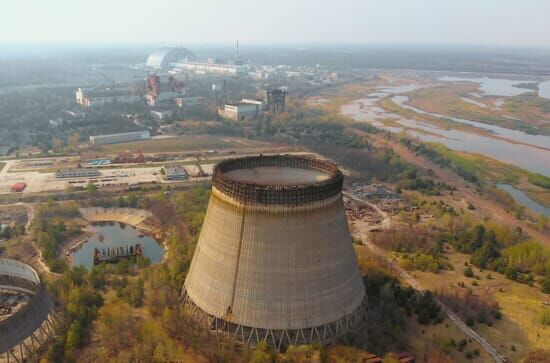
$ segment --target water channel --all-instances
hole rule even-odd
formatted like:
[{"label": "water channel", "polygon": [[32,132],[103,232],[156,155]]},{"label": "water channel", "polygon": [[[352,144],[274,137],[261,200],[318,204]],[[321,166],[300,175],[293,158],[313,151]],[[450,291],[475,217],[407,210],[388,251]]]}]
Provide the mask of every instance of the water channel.
[{"label": "water channel", "polygon": [[[394,87],[382,87],[365,98],[357,100],[342,107],[341,112],[348,115],[361,122],[370,122],[374,125],[392,132],[401,132],[407,127],[410,134],[424,141],[439,142],[454,150],[483,154],[506,163],[516,165],[527,170],[550,176],[550,137],[543,135],[532,135],[522,132],[480,122],[431,113],[406,104],[408,96],[402,94],[423,87],[416,85]],[[468,125],[490,132],[497,137],[492,137],[478,133],[441,127],[425,122],[404,118],[399,115],[388,112],[375,105],[382,98],[392,96],[392,101],[404,108],[411,110],[419,114],[430,115],[436,117],[444,118]],[[395,126],[385,126],[380,119],[395,119],[397,124],[404,126],[403,128]],[[511,81],[504,83],[498,82],[501,86],[510,88],[519,82]],[[502,89],[500,94],[508,94],[513,92],[509,89]],[[493,91],[492,87],[487,89]]]},{"label": "water channel", "polygon": [[550,218],[550,208],[544,206],[531,199],[528,195],[521,190],[515,188],[511,185],[507,184],[497,184],[496,186],[500,189],[504,190],[510,194],[514,199],[518,203],[539,213],[542,213]]},{"label": "water channel", "polygon": [[509,97],[516,96],[533,91],[532,89],[519,87],[521,84],[532,83],[538,83],[538,81],[528,80],[514,80],[494,78],[484,77],[480,78],[452,77],[447,76],[445,77],[440,77],[439,80],[449,82],[472,82],[480,84],[479,90],[484,94],[490,96],[498,96]]}]

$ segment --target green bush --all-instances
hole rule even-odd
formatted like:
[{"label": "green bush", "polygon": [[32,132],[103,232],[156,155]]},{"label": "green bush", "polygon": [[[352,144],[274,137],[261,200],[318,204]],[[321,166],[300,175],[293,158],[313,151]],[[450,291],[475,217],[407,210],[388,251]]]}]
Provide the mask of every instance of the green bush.
[{"label": "green bush", "polygon": [[471,267],[468,267],[464,269],[464,276],[467,277],[471,278],[474,277],[474,273]]},{"label": "green bush", "polygon": [[511,267],[507,267],[505,271],[505,277],[511,280],[516,280],[517,278],[517,271],[516,269]]},{"label": "green bush", "polygon": [[550,294],[550,276],[549,276],[545,278],[541,284],[541,290],[543,293]]},{"label": "green bush", "polygon": [[457,346],[457,348],[459,351],[463,351],[464,349],[467,345],[467,340],[465,339],[461,339],[463,340],[460,340]]},{"label": "green bush", "polygon": [[550,309],[544,309],[541,313],[541,324],[545,326],[550,326]]}]

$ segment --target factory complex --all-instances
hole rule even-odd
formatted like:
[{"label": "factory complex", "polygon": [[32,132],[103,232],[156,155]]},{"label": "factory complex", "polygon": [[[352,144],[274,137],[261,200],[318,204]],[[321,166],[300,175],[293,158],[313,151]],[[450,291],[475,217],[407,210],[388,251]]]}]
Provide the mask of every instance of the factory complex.
[{"label": "factory complex", "polygon": [[[203,62],[196,60],[192,52],[184,48],[163,47],[150,54],[145,64],[148,75],[144,75],[143,82],[137,82],[127,85],[116,85],[114,81],[104,87],[87,88],[78,88],[75,93],[76,102],[84,107],[99,107],[114,103],[125,104],[144,102],[151,107],[156,107],[173,103],[178,99],[182,99],[185,95],[184,81],[189,75],[207,75],[237,77],[246,77],[248,73],[248,67],[242,64],[235,64],[231,61],[227,62],[210,58]],[[182,106],[186,103],[180,101],[178,105]],[[187,101],[192,104],[192,100]]]},{"label": "factory complex", "polygon": [[[25,195],[34,193],[49,192],[53,193],[68,190],[84,190],[89,183],[95,184],[98,188],[115,189],[119,190],[137,185],[147,185],[169,183],[204,181],[212,172],[213,165],[220,160],[238,155],[280,152],[280,147],[258,143],[250,143],[244,139],[230,138],[222,138],[218,141],[232,146],[231,148],[209,149],[201,151],[157,152],[142,153],[138,150],[134,151],[129,150],[112,153],[101,151],[87,151],[78,156],[4,160],[5,165],[0,171],[0,194],[19,193]],[[151,141],[160,146],[164,143],[185,142],[189,139],[202,140],[201,136],[180,138],[168,137]],[[135,139],[135,135],[124,135],[126,139],[116,135],[106,135],[110,141]],[[135,147],[139,147],[139,142]]]}]

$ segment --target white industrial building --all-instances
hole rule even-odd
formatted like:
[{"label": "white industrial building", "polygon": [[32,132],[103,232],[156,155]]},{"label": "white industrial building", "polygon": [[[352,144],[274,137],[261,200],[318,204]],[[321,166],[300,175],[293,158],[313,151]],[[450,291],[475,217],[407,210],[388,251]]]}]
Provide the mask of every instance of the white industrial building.
[{"label": "white industrial building", "polygon": [[177,62],[173,63],[174,68],[177,70],[196,73],[199,74],[213,74],[217,75],[240,76],[247,76],[247,67],[243,65],[225,64],[214,63],[194,62],[186,61],[188,62]]},{"label": "white industrial building", "polygon": [[90,136],[89,139],[90,143],[96,145],[106,144],[110,144],[134,141],[146,140],[150,139],[150,132],[146,130],[144,131],[131,132],[103,135]]},{"label": "white industrial building", "polygon": [[243,118],[256,119],[264,110],[264,104],[262,100],[244,99],[240,102],[235,104],[225,104],[224,107],[219,110],[219,115],[224,118],[230,119],[236,121],[242,120]]},{"label": "white industrial building", "polygon": [[244,118],[255,118],[257,115],[257,106],[253,105],[239,103],[237,104],[225,104],[219,111],[220,116],[224,118],[233,120],[238,121]]},{"label": "white industrial building", "polygon": [[251,99],[245,98],[241,100],[241,103],[246,104],[256,105],[259,109],[261,111],[265,110],[265,106],[264,101],[263,99]]},{"label": "white industrial building", "polygon": [[142,95],[133,92],[129,89],[114,90],[110,89],[103,89],[85,90],[79,87],[75,93],[76,101],[79,104],[85,107],[92,107],[103,106],[112,103],[136,103],[142,100]]},{"label": "white industrial building", "polygon": [[172,117],[173,113],[171,110],[151,110],[150,113],[152,117],[158,120],[165,120],[168,118]]},{"label": "white industrial building", "polygon": [[58,170],[55,174],[57,178],[69,178],[90,177],[96,177],[101,175],[101,174],[97,169],[81,168],[73,168],[75,169]]}]

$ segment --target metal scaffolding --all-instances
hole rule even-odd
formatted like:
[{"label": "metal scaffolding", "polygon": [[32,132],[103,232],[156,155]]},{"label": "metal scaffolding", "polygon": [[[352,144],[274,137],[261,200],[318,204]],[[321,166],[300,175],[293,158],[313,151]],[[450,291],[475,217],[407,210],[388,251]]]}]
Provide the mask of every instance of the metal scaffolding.
[{"label": "metal scaffolding", "polygon": [[200,326],[209,331],[222,337],[229,338],[244,345],[254,347],[259,343],[264,341],[272,347],[280,351],[285,349],[292,345],[312,344],[317,342],[324,345],[328,345],[333,343],[340,337],[349,332],[359,328],[366,322],[368,309],[368,300],[366,294],[358,309],[336,321],[318,326],[296,329],[269,329],[246,326],[229,322],[221,318],[208,314],[201,309],[189,298],[184,287],[182,290],[181,301],[192,317]]}]

